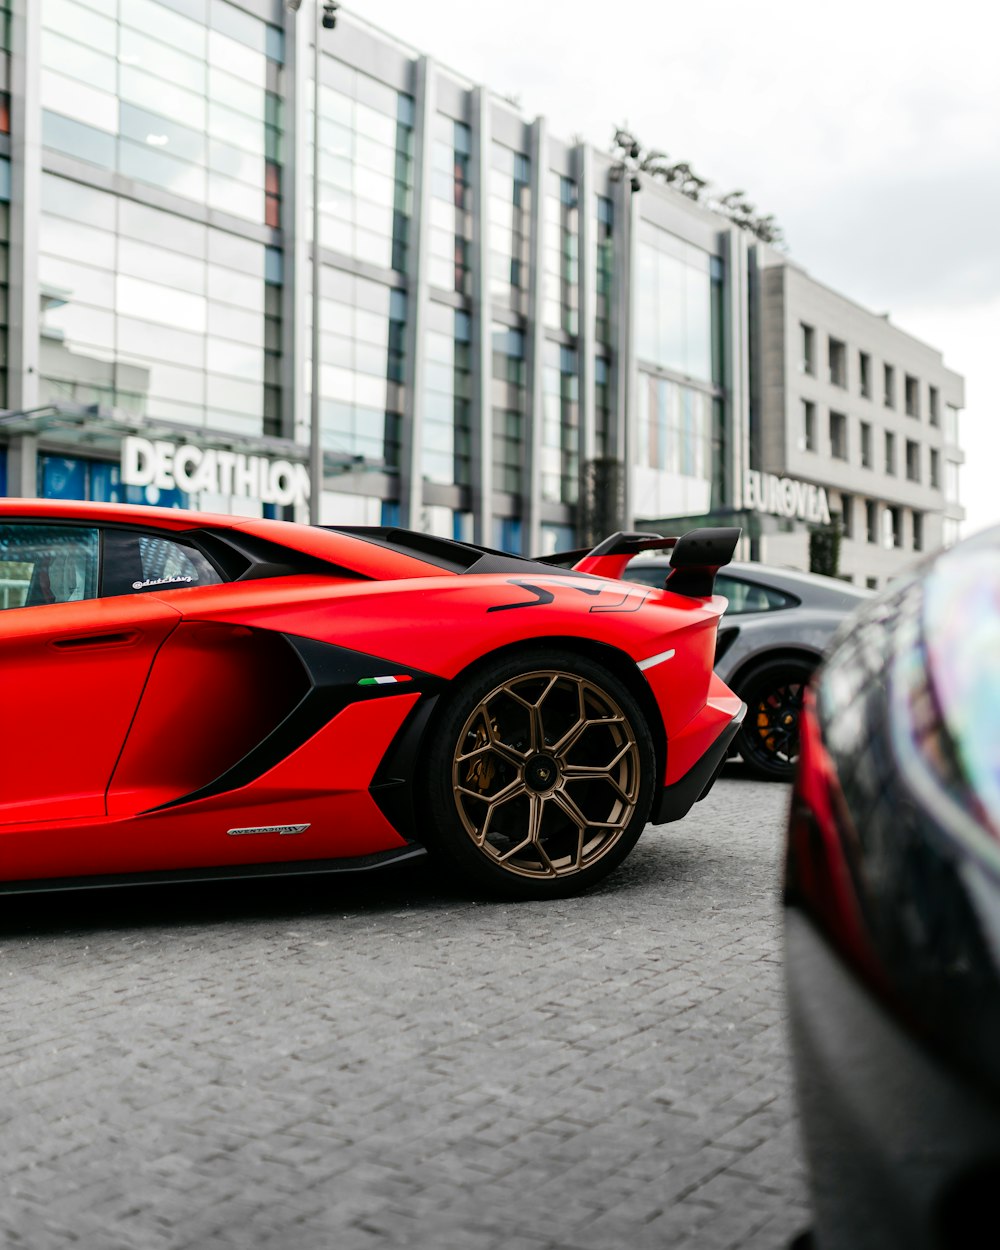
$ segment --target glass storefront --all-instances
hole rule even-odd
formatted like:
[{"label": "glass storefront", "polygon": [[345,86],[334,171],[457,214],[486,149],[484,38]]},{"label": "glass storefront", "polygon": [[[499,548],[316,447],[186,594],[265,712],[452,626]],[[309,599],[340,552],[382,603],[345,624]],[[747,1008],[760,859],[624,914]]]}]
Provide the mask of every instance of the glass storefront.
[{"label": "glass storefront", "polygon": [[280,271],[280,253],[252,240],[46,173],[42,181],[39,272],[41,288],[40,403],[100,404],[134,414],[235,433],[259,435],[265,431],[265,353],[274,306],[267,279]]},{"label": "glass storefront", "polygon": [[151,0],[42,0],[42,134],[45,147],[248,221],[279,226],[281,160],[280,72],[283,59],[283,32],[224,0],[179,8]]},{"label": "glass storefront", "polygon": [[491,297],[497,305],[520,315],[527,314],[530,258],[530,158],[494,141],[491,147],[491,162],[489,196],[489,227],[491,252],[489,265]]},{"label": "glass storefront", "polygon": [[[348,457],[364,457],[367,462],[393,470],[399,469],[400,430],[404,408],[404,359],[407,298],[405,291],[324,266],[320,301],[321,353],[320,379],[322,438],[325,450]],[[308,443],[308,426],[303,423],[297,433],[300,442]]]},{"label": "glass storefront", "polygon": [[323,246],[360,261],[401,272],[406,270],[410,218],[412,214],[413,99],[330,57],[325,57],[322,70],[323,78],[320,87],[320,233]]},{"label": "glass storefront", "polygon": [[421,456],[422,471],[425,479],[434,483],[470,485],[471,427],[471,319],[468,313],[431,302],[428,313],[428,330],[424,337],[427,362]]}]

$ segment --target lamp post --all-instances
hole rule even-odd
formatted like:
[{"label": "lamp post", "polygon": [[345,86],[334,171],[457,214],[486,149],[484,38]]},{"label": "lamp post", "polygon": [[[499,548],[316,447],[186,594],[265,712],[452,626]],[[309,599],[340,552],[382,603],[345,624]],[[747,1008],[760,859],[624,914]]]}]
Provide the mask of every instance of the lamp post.
[{"label": "lamp post", "polygon": [[[312,285],[310,446],[310,483],[309,524],[319,525],[324,481],[324,463],[321,436],[320,384],[320,297],[321,275],[319,152],[320,148],[320,109],[321,31],[335,29],[339,3],[335,0],[314,0],[313,57],[314,99],[312,136],[313,142],[312,203]],[[286,9],[297,14],[301,8],[302,0],[285,0]]]},{"label": "lamp post", "polygon": [[614,142],[616,160],[609,173],[612,183],[621,183],[622,222],[618,232],[621,246],[617,299],[617,354],[618,362],[616,392],[617,427],[615,433],[614,454],[606,468],[609,479],[600,493],[613,497],[619,514],[621,527],[627,530],[633,527],[631,469],[632,443],[629,426],[629,413],[633,398],[632,367],[633,363],[634,307],[632,284],[634,269],[634,250],[632,200],[642,187],[640,157],[642,149],[637,139],[624,128],[616,130]]}]

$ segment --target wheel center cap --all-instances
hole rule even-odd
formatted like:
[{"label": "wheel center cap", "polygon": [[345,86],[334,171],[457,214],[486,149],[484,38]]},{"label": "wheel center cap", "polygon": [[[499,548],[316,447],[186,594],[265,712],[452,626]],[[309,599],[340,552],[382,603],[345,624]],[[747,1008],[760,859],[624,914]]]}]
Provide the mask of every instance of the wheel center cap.
[{"label": "wheel center cap", "polygon": [[525,783],[532,789],[539,792],[553,789],[559,778],[559,771],[557,763],[553,757],[543,754],[537,754],[525,766],[524,777]]}]

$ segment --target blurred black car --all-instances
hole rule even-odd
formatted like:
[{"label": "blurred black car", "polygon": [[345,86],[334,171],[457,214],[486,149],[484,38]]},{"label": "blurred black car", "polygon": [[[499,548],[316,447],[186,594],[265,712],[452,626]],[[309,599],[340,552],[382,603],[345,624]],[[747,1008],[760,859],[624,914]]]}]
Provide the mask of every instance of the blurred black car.
[{"label": "blurred black car", "polygon": [[[845,617],[871,596],[872,592],[833,578],[758,564],[734,562],[716,577],[715,592],[730,601],[719,627],[715,661],[716,674],[749,706],[734,745],[750,770],[759,776],[791,781],[799,748],[799,727],[804,691],[823,654]],[[629,562],[627,579],[661,587],[670,568],[669,558],[641,557]]]},{"label": "blurred black car", "polygon": [[817,1250],[953,1250],[1000,1245],[997,1194],[1000,1190],[1000,534],[997,528],[941,554],[863,609],[839,634],[807,697],[799,768],[790,811],[785,884],[787,979],[799,1105],[810,1166]]}]

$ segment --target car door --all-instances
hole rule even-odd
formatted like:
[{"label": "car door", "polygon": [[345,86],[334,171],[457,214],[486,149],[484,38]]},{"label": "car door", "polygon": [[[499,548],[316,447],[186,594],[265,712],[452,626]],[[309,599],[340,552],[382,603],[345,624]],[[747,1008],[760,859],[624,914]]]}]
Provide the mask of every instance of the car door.
[{"label": "car door", "polygon": [[148,594],[99,598],[101,535],[95,525],[19,520],[0,524],[0,825],[100,817],[105,813],[105,793],[158,648],[181,618],[177,609]]}]

